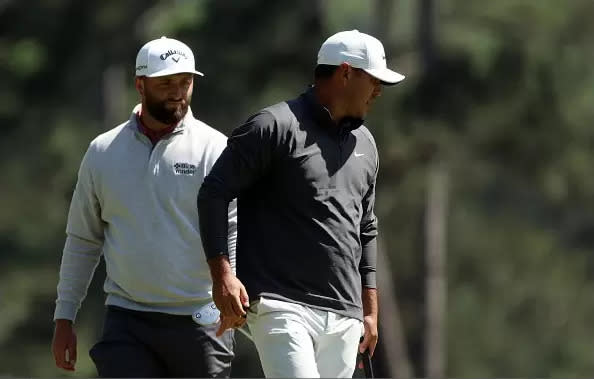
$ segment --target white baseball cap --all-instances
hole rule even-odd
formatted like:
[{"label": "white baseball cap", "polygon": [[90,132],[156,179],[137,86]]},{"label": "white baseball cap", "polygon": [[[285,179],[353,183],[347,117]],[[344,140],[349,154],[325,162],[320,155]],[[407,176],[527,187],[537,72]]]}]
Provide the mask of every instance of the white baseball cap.
[{"label": "white baseball cap", "polygon": [[194,56],[190,48],[185,44],[177,40],[164,37],[147,42],[139,51],[136,58],[136,76],[156,77],[181,73],[191,73],[204,76],[204,74],[196,70]]},{"label": "white baseball cap", "polygon": [[380,80],[385,84],[395,84],[403,80],[405,76],[387,68],[384,48],[381,42],[374,37],[356,30],[350,30],[337,33],[328,38],[322,45],[318,53],[317,64],[333,65],[337,66],[343,63],[346,63],[353,67],[362,69],[372,76]]}]

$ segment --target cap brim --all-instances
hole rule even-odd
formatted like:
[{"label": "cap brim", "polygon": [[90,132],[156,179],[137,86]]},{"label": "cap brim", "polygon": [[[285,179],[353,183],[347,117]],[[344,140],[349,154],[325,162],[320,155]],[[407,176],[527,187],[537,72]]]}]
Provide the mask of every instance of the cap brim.
[{"label": "cap brim", "polygon": [[190,73],[201,76],[205,75],[201,72],[194,70],[190,70],[186,71],[182,70],[165,69],[165,70],[158,71],[152,74],[148,75],[145,76],[150,77],[158,77],[177,74],[184,73]]},{"label": "cap brim", "polygon": [[380,69],[364,69],[365,72],[378,79],[382,82],[382,84],[388,85],[392,85],[396,84],[405,79],[405,76],[401,74],[387,68],[382,68]]}]

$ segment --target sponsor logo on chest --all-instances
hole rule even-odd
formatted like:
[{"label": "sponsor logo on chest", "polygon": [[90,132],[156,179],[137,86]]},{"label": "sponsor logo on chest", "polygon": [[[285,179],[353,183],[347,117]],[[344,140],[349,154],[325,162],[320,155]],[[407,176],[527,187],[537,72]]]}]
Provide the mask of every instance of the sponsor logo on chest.
[{"label": "sponsor logo on chest", "polygon": [[182,162],[178,162],[174,164],[173,168],[176,175],[186,175],[193,176],[196,172],[196,165],[190,163]]}]

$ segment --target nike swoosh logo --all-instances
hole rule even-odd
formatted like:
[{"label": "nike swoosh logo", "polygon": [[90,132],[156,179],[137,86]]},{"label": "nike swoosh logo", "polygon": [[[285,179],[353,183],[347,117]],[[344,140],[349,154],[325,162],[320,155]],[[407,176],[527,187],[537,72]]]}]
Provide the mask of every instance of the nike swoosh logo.
[{"label": "nike swoosh logo", "polygon": [[355,152],[354,155],[356,157],[360,157],[366,155],[364,153],[358,154],[360,153]]},{"label": "nike swoosh logo", "polygon": [[180,61],[178,60],[181,58],[177,58],[177,59],[174,57],[171,58],[176,62],[176,63]]}]

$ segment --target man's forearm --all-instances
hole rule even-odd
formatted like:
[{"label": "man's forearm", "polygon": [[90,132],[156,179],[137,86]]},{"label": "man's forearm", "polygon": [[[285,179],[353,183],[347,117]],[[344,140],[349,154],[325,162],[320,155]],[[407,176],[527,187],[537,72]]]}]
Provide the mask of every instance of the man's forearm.
[{"label": "man's forearm", "polygon": [[102,244],[94,242],[69,234],[66,240],[61,262],[58,285],[57,286],[57,299],[54,314],[54,320],[61,319],[75,320],[79,308],[82,302],[86,298],[88,288],[100,259]]},{"label": "man's forearm", "polygon": [[234,275],[229,259],[229,255],[220,255],[207,260],[209,267],[210,271],[213,282],[217,282],[225,275],[230,274]]},{"label": "man's forearm", "polygon": [[218,181],[207,175],[198,193],[197,203],[199,218],[199,228],[203,247],[207,260],[214,258],[220,255],[228,255],[229,241],[229,201],[222,197]]},{"label": "man's forearm", "polygon": [[372,316],[377,320],[378,312],[378,307],[377,288],[371,288],[363,287],[362,292],[362,296],[363,310],[364,316]]}]

